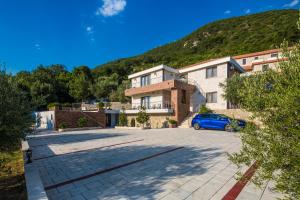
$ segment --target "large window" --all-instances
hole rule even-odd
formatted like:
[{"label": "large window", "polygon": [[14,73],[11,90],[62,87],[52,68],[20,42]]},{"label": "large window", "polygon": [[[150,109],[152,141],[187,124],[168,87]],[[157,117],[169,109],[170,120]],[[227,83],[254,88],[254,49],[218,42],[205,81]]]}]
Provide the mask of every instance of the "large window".
[{"label": "large window", "polygon": [[264,71],[268,70],[269,66],[268,64],[264,64],[262,67],[262,71]]},{"label": "large window", "polygon": [[217,67],[215,66],[216,67],[207,68],[206,71],[206,78],[217,77]]},{"label": "large window", "polygon": [[146,76],[142,76],[141,79],[141,86],[145,86],[150,85],[150,75],[144,75]]},{"label": "large window", "polygon": [[206,102],[209,103],[217,103],[217,92],[208,92],[210,93],[206,93]]},{"label": "large window", "polygon": [[247,60],[245,59],[243,59],[242,62],[243,65],[246,65],[247,64]]},{"label": "large window", "polygon": [[145,108],[145,109],[149,109],[150,107],[150,96],[145,96],[147,97],[142,97],[141,100],[141,106]]},{"label": "large window", "polygon": [[278,53],[272,53],[271,56],[271,58],[275,58],[274,57],[278,58]]}]

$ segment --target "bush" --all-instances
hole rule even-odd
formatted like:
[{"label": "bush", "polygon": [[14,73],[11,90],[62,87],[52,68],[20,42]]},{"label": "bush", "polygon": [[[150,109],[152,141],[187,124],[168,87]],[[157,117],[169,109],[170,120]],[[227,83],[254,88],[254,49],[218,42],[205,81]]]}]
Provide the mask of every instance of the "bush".
[{"label": "bush", "polygon": [[143,128],[144,128],[145,123],[148,122],[149,118],[150,118],[148,114],[147,114],[145,109],[143,106],[139,111],[137,115],[137,118],[136,119],[138,123],[142,124]]},{"label": "bush", "polygon": [[135,120],[136,119],[132,118],[130,123],[131,125],[131,127],[135,127]]},{"label": "bush", "polygon": [[177,121],[172,119],[169,119],[168,122],[172,125],[176,125],[177,123]]},{"label": "bush", "polygon": [[201,106],[198,113],[201,114],[211,113],[213,111],[205,106],[207,105],[201,105]]},{"label": "bush", "polygon": [[78,127],[85,127],[87,124],[87,118],[85,117],[80,117],[77,122]]},{"label": "bush", "polygon": [[127,126],[128,121],[127,120],[126,113],[125,115],[125,110],[123,107],[122,110],[119,116],[119,125],[122,126]]},{"label": "bush", "polygon": [[47,107],[49,109],[51,109],[57,106],[60,106],[60,104],[56,102],[52,102],[54,103],[49,103]]},{"label": "bush", "polygon": [[65,122],[63,122],[59,124],[59,129],[64,129],[68,128],[68,124]]},{"label": "bush", "polygon": [[104,107],[104,103],[103,102],[99,102],[98,104],[98,108],[101,109],[105,108]]}]

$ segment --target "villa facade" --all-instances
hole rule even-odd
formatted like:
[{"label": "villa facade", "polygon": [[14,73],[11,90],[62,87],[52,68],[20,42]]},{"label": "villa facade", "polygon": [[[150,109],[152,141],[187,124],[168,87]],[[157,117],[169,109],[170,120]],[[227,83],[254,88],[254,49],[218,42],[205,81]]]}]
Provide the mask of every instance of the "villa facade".
[{"label": "villa facade", "polygon": [[149,125],[153,128],[160,128],[168,126],[168,119],[174,119],[180,124],[185,118],[198,111],[201,105],[205,104],[209,108],[216,111],[231,109],[236,107],[228,102],[223,98],[224,91],[220,84],[225,82],[226,79],[231,77],[234,73],[247,73],[249,74],[270,69],[275,69],[279,61],[283,61],[282,54],[279,49],[271,50],[241,55],[210,60],[198,63],[192,65],[177,69],[165,65],[161,65],[142,71],[127,76],[131,82],[131,87],[125,91],[125,95],[131,97],[132,108],[125,110],[129,124],[132,119],[135,119],[141,107],[145,108],[150,117]]}]

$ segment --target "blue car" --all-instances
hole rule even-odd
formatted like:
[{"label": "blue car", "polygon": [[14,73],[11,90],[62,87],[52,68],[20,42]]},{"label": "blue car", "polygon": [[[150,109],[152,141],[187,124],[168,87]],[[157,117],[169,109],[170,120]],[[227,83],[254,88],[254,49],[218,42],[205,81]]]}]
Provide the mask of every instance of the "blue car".
[{"label": "blue car", "polygon": [[[197,130],[202,129],[200,128],[209,129],[213,129],[229,131],[234,131],[231,125],[230,124],[233,119],[228,117],[224,115],[218,114],[197,114],[193,119],[191,124],[194,129]],[[244,128],[246,124],[247,123],[243,120],[237,120],[237,124],[240,128]]]}]

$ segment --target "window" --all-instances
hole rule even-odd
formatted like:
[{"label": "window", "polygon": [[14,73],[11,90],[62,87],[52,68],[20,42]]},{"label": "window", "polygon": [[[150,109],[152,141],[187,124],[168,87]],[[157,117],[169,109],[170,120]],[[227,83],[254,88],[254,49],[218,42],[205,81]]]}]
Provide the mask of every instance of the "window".
[{"label": "window", "polygon": [[206,78],[216,77],[217,75],[217,67],[210,67],[212,68],[207,68],[206,71]]},{"label": "window", "polygon": [[258,57],[253,58],[256,60],[257,60],[260,58]]},{"label": "window", "polygon": [[206,93],[206,102],[209,103],[217,103],[217,92],[208,92],[210,93]]},{"label": "window", "polygon": [[269,66],[270,65],[266,64],[262,66],[262,71],[264,71],[268,70]]},{"label": "window", "polygon": [[271,56],[271,58],[275,58],[274,57],[278,58],[278,53],[272,53]]},{"label": "window", "polygon": [[150,85],[150,75],[145,75],[147,76],[142,76],[141,79],[141,86],[145,86]]},{"label": "window", "polygon": [[182,94],[181,101],[182,104],[186,104],[186,90],[182,90]]},{"label": "window", "polygon": [[243,65],[246,65],[247,64],[246,59],[243,59],[242,62]]},{"label": "window", "polygon": [[142,97],[141,100],[141,106],[145,108],[145,109],[149,109],[150,107],[150,96],[145,96],[147,97]]}]

